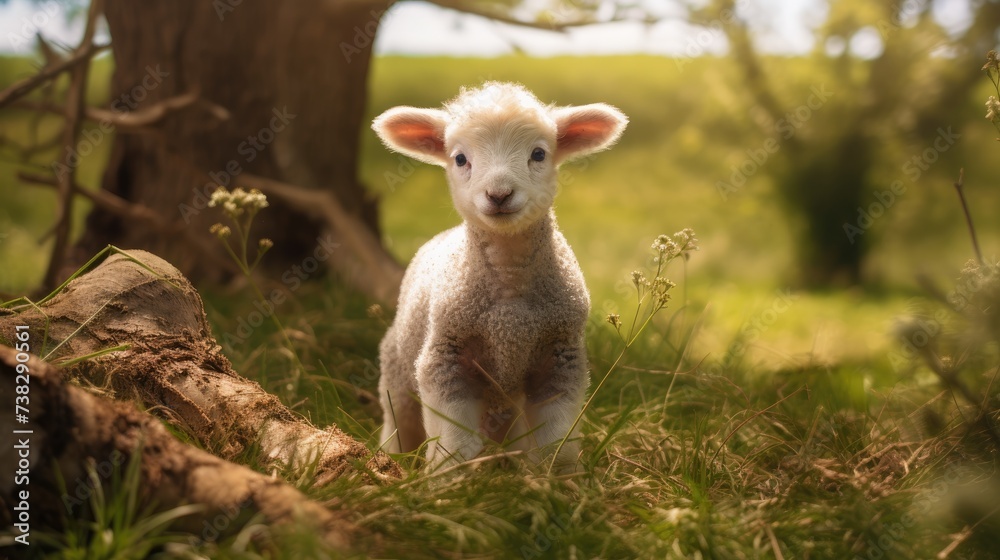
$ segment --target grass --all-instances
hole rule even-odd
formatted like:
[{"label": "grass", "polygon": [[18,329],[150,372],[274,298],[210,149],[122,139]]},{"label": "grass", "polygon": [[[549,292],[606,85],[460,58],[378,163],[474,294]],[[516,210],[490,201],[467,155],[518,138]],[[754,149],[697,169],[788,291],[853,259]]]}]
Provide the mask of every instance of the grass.
[{"label": "grass", "polygon": [[[435,557],[566,558],[580,557],[755,558],[772,557],[777,546],[784,558],[849,558],[880,550],[880,539],[888,544],[886,557],[925,558],[946,547],[962,524],[939,512],[956,490],[976,483],[965,478],[982,475],[973,465],[945,459],[949,438],[926,437],[915,412],[939,391],[913,383],[876,391],[866,386],[858,368],[848,365],[778,369],[765,373],[758,367],[736,367],[718,374],[693,371],[687,360],[676,374],[663,368],[678,359],[678,341],[697,316],[667,313],[654,323],[655,334],[633,348],[622,367],[597,396],[584,421],[583,462],[579,473],[555,477],[513,458],[496,459],[441,475],[414,470],[400,483],[377,487],[359,485],[357,479],[344,479],[324,488],[310,488],[308,479],[298,483],[318,500],[331,500],[354,513],[355,520],[372,534],[363,538],[358,550],[379,550],[378,557],[431,558]],[[304,364],[316,364],[329,354],[321,340],[336,346],[330,375],[363,381],[382,328],[339,285],[310,286],[301,298],[317,306],[289,326]],[[339,424],[374,446],[377,421],[363,400],[332,385],[317,367],[302,383],[299,396],[285,401],[320,424],[341,414],[357,420]],[[283,346],[278,333],[262,333],[256,346],[267,349],[241,356],[239,349],[227,349],[239,368],[280,394],[292,359],[276,350]],[[174,545],[173,552],[214,557],[297,557],[289,550],[247,545],[251,552],[233,551],[234,542]],[[589,339],[595,377],[606,368],[622,343],[610,325],[596,326]],[[335,397],[344,403],[336,415],[328,405]],[[403,465],[420,465],[416,457],[401,456]],[[377,378],[360,388],[373,391]]]},{"label": "grass", "polygon": [[[723,201],[713,187],[758,139],[732,113],[735,72],[727,60],[698,60],[680,72],[672,61],[653,57],[530,59],[516,56],[493,60],[381,58],[375,61],[370,79],[370,117],[394,104],[437,105],[463,84],[489,78],[522,81],[544,98],[567,104],[601,100],[615,104],[633,118],[622,142],[608,153],[565,170],[557,205],[560,226],[577,252],[592,292],[594,310],[587,333],[594,383],[610,368],[623,343],[604,317],[609,312],[630,314],[634,295],[628,272],[645,264],[653,237],[692,226],[703,247],[686,265],[668,270],[677,286],[670,306],[628,352],[583,416],[583,461],[578,473],[552,477],[514,457],[494,458],[438,475],[413,468],[402,482],[372,488],[350,477],[316,489],[307,477],[295,482],[313,497],[345,508],[367,532],[356,547],[358,557],[632,558],[931,558],[954,543],[965,527],[975,527],[950,558],[991,558],[999,530],[989,502],[997,496],[990,445],[962,419],[976,412],[957,403],[918,360],[893,361],[902,344],[892,328],[922,294],[913,277],[921,268],[947,287],[971,251],[951,185],[959,165],[966,166],[966,188],[987,254],[1000,247],[1000,223],[986,218],[1000,197],[989,177],[990,130],[985,122],[962,127],[962,140],[910,188],[872,232],[879,237],[867,266],[880,282],[865,289],[807,293],[795,291],[787,278],[796,228],[781,211],[766,172],[755,175],[741,192]],[[283,330],[264,324],[243,343],[227,337],[254,308],[250,291],[206,286],[202,291],[211,323],[235,367],[318,425],[335,423],[373,448],[378,445],[377,346],[389,318],[368,315],[368,302],[329,278],[305,285],[277,309]],[[439,169],[419,165],[408,167],[364,133],[360,176],[381,198],[387,246],[405,261],[432,235],[457,222]],[[0,291],[26,291],[38,278],[46,256],[34,245],[51,220],[52,194],[17,185],[9,151],[0,162],[1,263]],[[250,523],[238,534],[216,542],[190,542],[191,535],[162,533],[158,552],[170,557],[293,558],[327,555],[317,537],[291,527],[271,531]],[[65,546],[71,532],[53,537],[64,550],[94,550],[100,538],[128,544],[149,528],[119,500],[104,499],[91,516],[132,521],[82,531],[78,546]],[[877,173],[891,182],[913,141],[899,138]],[[0,112],[5,136],[26,139],[31,127],[24,113]],[[81,166],[81,181],[96,187],[109,141]],[[974,371],[973,387],[989,392],[990,371]],[[419,467],[419,456],[398,457],[406,467]],[[37,553],[58,558],[59,550],[51,546]],[[387,181],[387,169],[403,179]],[[245,463],[261,468],[251,453]]]}]

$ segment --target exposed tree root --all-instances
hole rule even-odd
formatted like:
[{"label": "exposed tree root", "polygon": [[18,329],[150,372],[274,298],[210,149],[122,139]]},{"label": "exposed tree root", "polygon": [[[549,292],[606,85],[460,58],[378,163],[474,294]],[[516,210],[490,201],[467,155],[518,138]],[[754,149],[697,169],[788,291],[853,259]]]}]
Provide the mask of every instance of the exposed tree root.
[{"label": "exposed tree root", "polygon": [[275,468],[312,469],[318,485],[357,469],[376,479],[400,478],[402,469],[383,452],[372,453],[362,444],[334,426],[320,430],[293,413],[257,384],[236,373],[212,336],[199,294],[176,268],[152,254],[141,251],[113,255],[90,272],[75,279],[51,299],[38,306],[21,306],[14,314],[0,315],[0,338],[13,342],[15,325],[29,325],[35,353],[51,353],[48,359],[67,360],[126,345],[127,349],[109,352],[69,367],[67,372],[99,387],[110,388],[118,399],[134,399],[186,428],[204,446],[229,461],[256,444],[263,461],[270,461]]},{"label": "exposed tree root", "polygon": [[[175,521],[171,528],[197,534],[207,541],[239,528],[237,523],[219,525],[218,519],[229,521],[261,514],[268,524],[291,523],[304,524],[320,532],[333,547],[347,548],[358,529],[341,515],[326,509],[282,481],[229,462],[176,440],[159,421],[127,404],[96,396],[81,388],[65,383],[56,368],[32,356],[26,363],[30,372],[30,423],[17,423],[14,414],[0,414],[0,431],[9,435],[15,430],[31,430],[31,435],[15,434],[28,448],[28,485],[17,484],[14,476],[0,477],[0,516],[9,528],[21,514],[14,509],[23,502],[30,508],[29,526],[36,532],[45,526],[59,527],[62,519],[83,514],[88,508],[87,497],[94,479],[109,487],[114,465],[123,471],[130,460],[139,460],[139,503],[163,512],[190,503],[201,507]],[[15,395],[17,354],[11,347],[0,346],[0,395]],[[19,451],[8,444],[0,449],[0,468],[8,474],[18,471]],[[88,463],[97,477],[88,477]],[[30,492],[25,501],[19,493],[25,490]]]}]

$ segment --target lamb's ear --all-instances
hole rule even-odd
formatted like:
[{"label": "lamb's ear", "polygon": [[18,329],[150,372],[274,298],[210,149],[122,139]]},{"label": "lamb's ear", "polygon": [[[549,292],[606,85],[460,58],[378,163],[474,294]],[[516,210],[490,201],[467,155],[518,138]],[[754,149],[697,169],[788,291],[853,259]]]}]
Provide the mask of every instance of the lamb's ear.
[{"label": "lamb's ear", "polygon": [[552,116],[557,126],[557,147],[555,153],[555,163],[558,164],[609,148],[618,140],[628,123],[628,119],[621,111],[607,104],[598,103],[580,106],[558,108],[553,110]]},{"label": "lamb's ear", "polygon": [[446,113],[441,110],[399,106],[385,111],[373,121],[372,128],[387,147],[423,162],[442,166],[446,165],[447,160],[444,143],[444,134],[446,123]]}]

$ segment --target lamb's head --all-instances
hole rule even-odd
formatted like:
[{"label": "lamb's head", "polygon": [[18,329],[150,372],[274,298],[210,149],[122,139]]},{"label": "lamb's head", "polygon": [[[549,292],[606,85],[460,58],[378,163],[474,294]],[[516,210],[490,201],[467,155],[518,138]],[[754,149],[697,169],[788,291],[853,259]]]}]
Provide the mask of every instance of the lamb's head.
[{"label": "lamb's head", "polygon": [[523,230],[544,215],[551,206],[556,192],[558,166],[566,161],[608,148],[616,142],[627,124],[627,118],[618,109],[602,103],[571,107],[545,106],[529,91],[517,84],[487,82],[477,89],[465,89],[441,109],[426,109],[402,106],[390,109],[375,119],[373,128],[387,147],[419,160],[445,167],[455,207],[465,220],[487,230],[510,234]]}]

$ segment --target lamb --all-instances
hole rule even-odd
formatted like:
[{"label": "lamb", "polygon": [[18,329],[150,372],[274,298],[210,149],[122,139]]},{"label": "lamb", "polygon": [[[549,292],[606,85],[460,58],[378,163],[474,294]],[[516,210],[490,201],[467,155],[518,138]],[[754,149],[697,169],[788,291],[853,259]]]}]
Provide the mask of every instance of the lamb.
[{"label": "lamb", "polygon": [[[588,291],[574,253],[558,229],[552,209],[559,164],[611,147],[622,134],[628,119],[618,109],[602,103],[567,107],[545,106],[530,92],[518,84],[487,82],[475,89],[465,88],[441,109],[402,106],[389,109],[374,120],[372,127],[388,148],[445,169],[452,198],[463,223],[434,237],[419,250],[405,272],[395,319],[380,345],[380,394],[384,413],[383,446],[389,452],[413,451],[429,438],[428,463],[469,460],[482,452],[486,437],[533,453],[563,439],[574,425],[589,383],[584,334],[590,304]],[[563,464],[577,459],[578,445],[575,431],[556,459]]]}]

